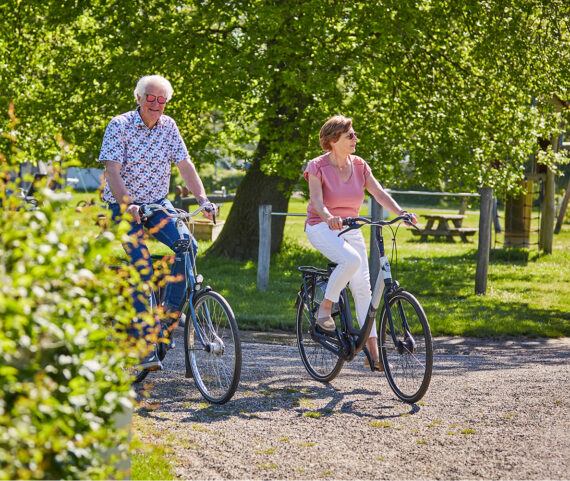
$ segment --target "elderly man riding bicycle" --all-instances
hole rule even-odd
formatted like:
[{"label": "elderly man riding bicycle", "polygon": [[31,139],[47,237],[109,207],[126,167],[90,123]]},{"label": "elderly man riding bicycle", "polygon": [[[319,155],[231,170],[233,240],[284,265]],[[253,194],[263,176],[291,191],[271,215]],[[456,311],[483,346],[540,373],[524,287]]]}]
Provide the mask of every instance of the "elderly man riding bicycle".
[{"label": "elderly man riding bicycle", "polygon": [[[108,204],[114,219],[120,220],[125,211],[130,216],[131,228],[129,232],[129,241],[123,245],[132,264],[136,266],[144,282],[150,281],[153,274],[151,258],[143,237],[143,226],[149,229],[155,238],[176,252],[174,245],[180,238],[173,219],[160,212],[148,219],[140,219],[139,205],[151,203],[159,204],[167,208],[173,208],[167,197],[170,182],[171,164],[175,164],[189,189],[201,205],[208,203],[203,184],[192,162],[175,121],[164,113],[165,106],[172,96],[173,88],[168,80],[159,75],[143,76],[136,85],[134,96],[139,105],[136,109],[114,117],[106,128],[98,161],[105,163],[105,185],[103,198]],[[185,283],[183,277],[180,281],[168,283],[163,308],[169,317],[176,319],[184,293]],[[150,353],[140,362],[140,369],[162,369],[155,345],[149,340]],[[137,313],[149,312],[148,301],[140,290],[134,293],[134,306]],[[186,276],[184,262],[181,255],[176,255],[171,271],[172,276]],[[130,335],[137,337],[141,328],[146,339],[151,330],[147,324],[129,330]],[[207,217],[212,218],[212,212],[217,213],[213,204],[211,212],[204,212]],[[183,237],[190,238],[190,233],[186,232]],[[194,240],[194,250],[198,249]]]}]

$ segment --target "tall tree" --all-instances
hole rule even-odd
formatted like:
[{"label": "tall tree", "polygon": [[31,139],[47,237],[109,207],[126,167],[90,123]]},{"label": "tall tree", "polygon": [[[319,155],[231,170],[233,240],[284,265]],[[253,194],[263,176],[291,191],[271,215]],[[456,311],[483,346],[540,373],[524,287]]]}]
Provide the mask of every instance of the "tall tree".
[{"label": "tall tree", "polygon": [[[190,19],[189,51],[198,51],[199,62],[188,73],[193,83],[203,85],[202,78],[226,94],[219,106],[226,114],[227,125],[246,136],[253,127],[257,144],[252,166],[240,188],[225,229],[212,248],[214,253],[243,258],[254,258],[257,246],[257,206],[262,203],[272,203],[274,211],[285,209],[292,184],[297,180],[305,162],[320,152],[317,143],[318,129],[328,116],[339,111],[351,115],[362,134],[359,151],[370,163],[384,182],[399,181],[404,174],[402,161],[405,153],[411,158],[415,176],[428,186],[443,180],[454,188],[516,190],[529,155],[537,150],[536,136],[549,135],[558,128],[558,116],[545,101],[556,91],[565,95],[569,5],[564,1],[477,2],[473,1],[357,2],[347,5],[328,2],[284,2],[210,2],[202,5]],[[272,251],[279,249],[283,226],[282,217],[273,226]],[[550,154],[543,160],[554,166],[562,159]],[[230,69],[231,79],[222,74]]]},{"label": "tall tree", "polygon": [[[224,230],[212,248],[214,253],[241,258],[257,257],[257,205],[270,202],[275,210],[284,210],[305,162],[319,154],[318,129],[329,116],[338,112],[351,116],[361,134],[358,153],[370,162],[380,181],[389,184],[411,176],[428,187],[445,180],[450,188],[507,190],[517,188],[528,154],[536,151],[536,137],[550,137],[559,125],[559,117],[545,101],[555,92],[567,98],[570,6],[566,0],[519,0],[515,2],[462,0],[356,1],[348,4],[319,0],[211,0],[205,1],[143,0],[38,1],[6,0],[7,14],[1,22],[0,53],[9,61],[0,65],[2,111],[12,99],[21,122],[16,131],[22,149],[30,158],[50,157],[61,138],[73,146],[76,157],[90,163],[96,158],[104,128],[110,117],[134,106],[132,91],[137,77],[150,72],[163,74],[171,80],[176,90],[167,112],[176,119],[196,161],[208,160],[211,151],[241,152],[244,143],[256,146]],[[272,251],[279,250],[285,221],[273,222]],[[547,153],[542,160],[555,168],[561,157]],[[211,114],[220,111],[221,119],[213,129]],[[8,132],[7,118],[3,118],[3,133]]]}]

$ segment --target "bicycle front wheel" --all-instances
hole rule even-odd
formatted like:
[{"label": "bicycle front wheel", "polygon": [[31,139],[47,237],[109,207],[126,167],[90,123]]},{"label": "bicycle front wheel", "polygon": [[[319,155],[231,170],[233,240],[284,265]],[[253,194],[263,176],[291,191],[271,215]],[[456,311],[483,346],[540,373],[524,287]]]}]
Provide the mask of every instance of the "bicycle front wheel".
[{"label": "bicycle front wheel", "polygon": [[[422,307],[413,295],[405,291],[398,291],[390,297],[389,306],[382,307],[379,337],[379,349],[381,353],[386,376],[390,387],[401,400],[410,403],[416,402],[422,398],[427,390],[431,379],[433,363],[433,349],[431,333],[427,319]],[[396,341],[394,342],[389,322],[387,308],[389,308],[393,323],[393,331]]]},{"label": "bicycle front wheel", "polygon": [[230,400],[237,388],[240,379],[242,359],[240,336],[235,318],[231,308],[225,299],[219,294],[213,291],[201,293],[194,302],[195,323],[188,316],[185,328],[185,347],[194,379],[199,390],[205,399],[212,403],[222,404]]},{"label": "bicycle front wheel", "polygon": [[344,360],[313,339],[310,333],[312,325],[311,321],[310,308],[311,303],[307,301],[306,297],[303,295],[298,306],[296,324],[297,343],[302,361],[309,374],[316,380],[322,382],[329,382],[335,378],[343,367]]}]

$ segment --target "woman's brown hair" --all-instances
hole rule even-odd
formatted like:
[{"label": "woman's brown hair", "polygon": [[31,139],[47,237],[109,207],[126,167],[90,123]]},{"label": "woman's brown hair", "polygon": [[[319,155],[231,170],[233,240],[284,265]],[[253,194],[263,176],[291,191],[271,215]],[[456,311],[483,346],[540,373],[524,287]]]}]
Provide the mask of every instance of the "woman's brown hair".
[{"label": "woman's brown hair", "polygon": [[331,151],[331,142],[337,142],[341,135],[349,130],[352,125],[352,119],[346,117],[341,115],[335,115],[328,120],[322,127],[320,131],[319,139],[322,149],[326,151]]}]

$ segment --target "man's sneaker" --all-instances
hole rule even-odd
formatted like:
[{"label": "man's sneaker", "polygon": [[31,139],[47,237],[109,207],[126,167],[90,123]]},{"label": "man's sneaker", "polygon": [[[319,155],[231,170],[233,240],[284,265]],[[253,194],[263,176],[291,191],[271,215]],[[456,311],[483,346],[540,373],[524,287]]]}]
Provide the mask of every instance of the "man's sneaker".
[{"label": "man's sneaker", "polygon": [[151,351],[145,358],[144,357],[138,365],[139,370],[150,370],[148,371],[162,370],[163,366],[158,356],[157,347],[158,346],[154,345]]},{"label": "man's sneaker", "polygon": [[176,346],[175,340],[172,338],[170,338],[169,341],[170,342],[166,344],[166,348],[167,350],[171,350],[175,348]]}]

